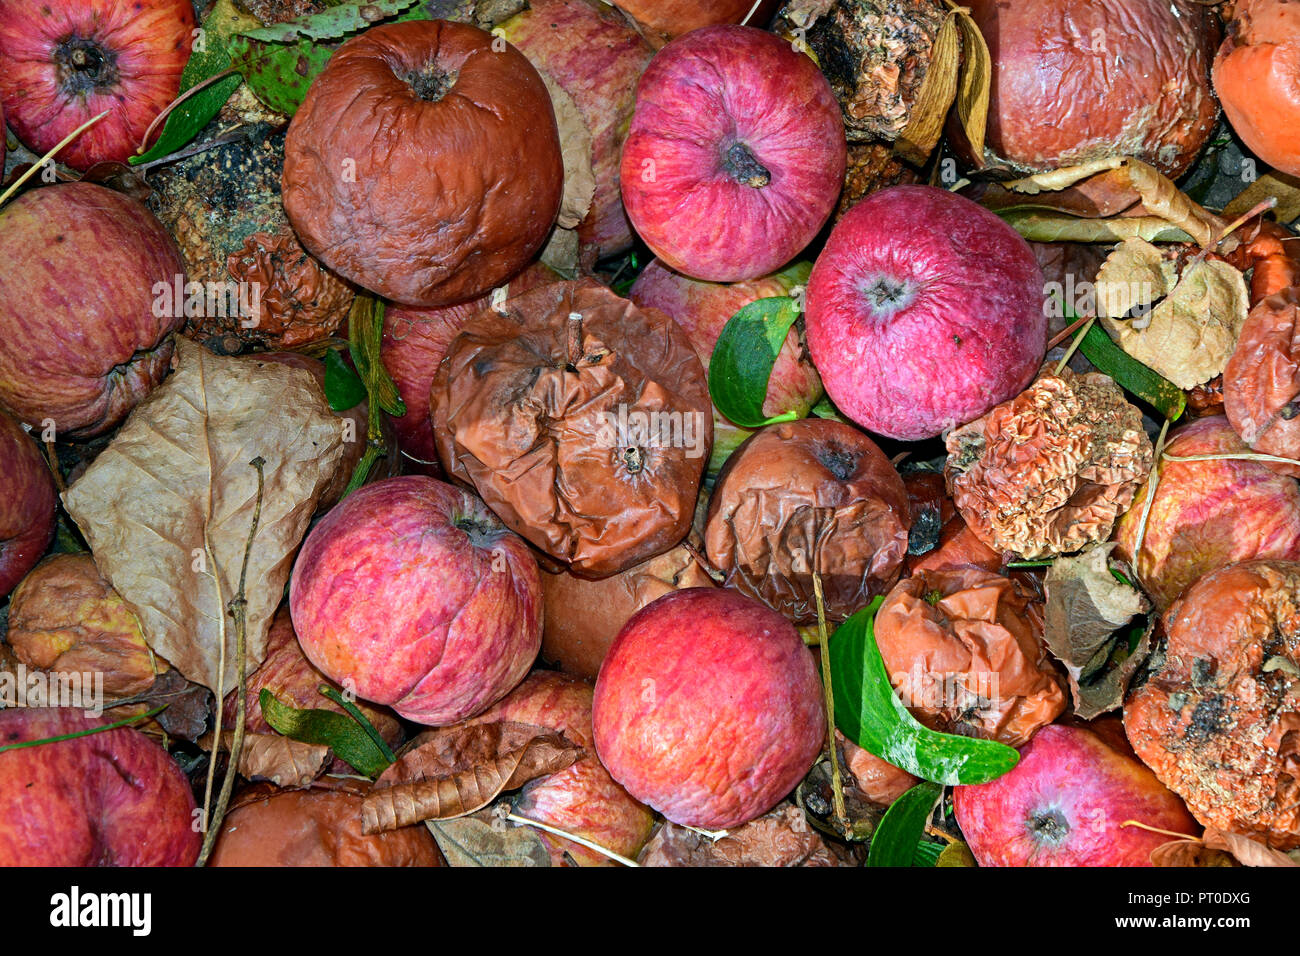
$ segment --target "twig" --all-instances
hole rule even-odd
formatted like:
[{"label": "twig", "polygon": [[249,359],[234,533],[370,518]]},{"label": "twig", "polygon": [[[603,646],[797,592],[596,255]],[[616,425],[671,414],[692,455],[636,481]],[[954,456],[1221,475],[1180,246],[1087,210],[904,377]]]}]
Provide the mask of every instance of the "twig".
[{"label": "twig", "polygon": [[1050,340],[1047,347],[1048,351],[1054,348],[1071,336],[1082,326],[1091,321],[1095,316],[1086,316],[1079,317],[1066,328]]},{"label": "twig", "polygon": [[77,128],[50,150],[35,164],[26,171],[7,189],[0,196],[0,207],[33,175],[79,135],[109,114],[110,110],[105,110]]},{"label": "twig", "polygon": [[1158,487],[1160,476],[1160,465],[1170,421],[1166,418],[1163,424],[1156,443],[1153,466],[1141,517],[1132,554],[1133,568],[1134,573],[1140,578],[1140,561],[1143,544],[1151,510]]},{"label": "twig", "polygon": [[834,812],[842,833],[847,833],[849,829],[848,819],[835,739],[834,704],[829,647],[825,616],[823,589],[815,560],[812,575],[816,605],[820,655],[822,670],[825,705],[827,720],[827,734],[832,777],[832,791]]},{"label": "twig", "polygon": [[[237,592],[226,608],[235,622],[237,682],[236,719],[228,764],[217,803],[211,817],[205,817],[206,830],[202,847],[196,866],[204,866],[212,851],[233,791],[235,779],[238,775],[245,733],[247,701],[247,611],[246,582],[249,560],[259,523],[264,494],[264,459],[258,455],[249,464],[257,471],[258,489],[253,516],[244,552]],[[213,764],[217,752],[214,737]]]},{"label": "twig", "polygon": [[1088,317],[1081,332],[1077,335],[1071,345],[1067,350],[1055,369],[1055,373],[1058,377],[1066,367],[1088,333],[1096,319],[1095,315]]},{"label": "twig", "polygon": [[66,484],[59,466],[55,445],[53,441],[45,440],[44,445],[49,467],[52,473],[57,490],[60,496],[66,491]]},{"label": "twig", "polygon": [[629,867],[638,868],[640,864],[631,859],[606,848],[584,837],[571,833],[541,822],[520,816],[511,812],[506,814],[505,819],[516,824],[536,828],[583,846],[625,866]]}]

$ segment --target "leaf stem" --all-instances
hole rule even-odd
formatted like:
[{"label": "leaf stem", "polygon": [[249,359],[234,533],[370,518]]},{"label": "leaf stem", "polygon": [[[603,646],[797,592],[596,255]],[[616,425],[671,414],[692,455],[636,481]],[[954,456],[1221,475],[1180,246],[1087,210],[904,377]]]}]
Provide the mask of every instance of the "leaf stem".
[{"label": "leaf stem", "polygon": [[36,740],[0,745],[0,753],[13,750],[26,748],[84,737],[109,731],[153,717],[166,708],[166,703],[141,714],[104,725],[89,729]]},{"label": "leaf stem", "polygon": [[827,736],[831,768],[833,808],[842,835],[850,832],[835,736],[835,720],[834,697],[830,672],[831,666],[822,583],[817,569],[814,563],[812,577],[817,614],[820,659],[823,673],[823,684],[827,726]]},{"label": "leaf stem", "polygon": [[571,833],[541,822],[520,816],[511,812],[506,814],[505,819],[516,824],[539,829],[582,846],[606,857],[625,866],[633,868],[639,868],[640,864],[631,859],[606,848],[584,837]]}]

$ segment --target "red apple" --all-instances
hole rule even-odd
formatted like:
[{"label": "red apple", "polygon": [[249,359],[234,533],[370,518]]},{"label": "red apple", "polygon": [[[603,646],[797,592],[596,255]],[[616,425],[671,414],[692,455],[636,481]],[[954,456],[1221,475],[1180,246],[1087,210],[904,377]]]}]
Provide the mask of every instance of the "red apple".
[{"label": "red apple", "polygon": [[0,485],[5,491],[0,497],[0,599],[4,598],[37,563],[49,545],[54,533],[56,506],[56,490],[49,466],[33,440],[12,417],[0,411]]},{"label": "red apple", "polygon": [[903,440],[926,439],[973,420],[1024,390],[1040,367],[1046,351],[1047,329],[1042,271],[1027,243],[1000,218],[965,198],[935,187],[905,185],[878,191],[852,208],[836,225],[814,267],[808,287],[806,325],[809,349],[828,393],[840,411],[872,432]]},{"label": "red apple", "polygon": [[1150,866],[1150,851],[1172,839],[1167,835],[1124,824],[1130,820],[1158,829],[1195,836],[1201,832],[1180,799],[1164,787],[1152,772],[1134,757],[1119,735],[1074,726],[1052,725],[1042,729],[1021,750],[1021,760],[1011,772],[987,784],[954,788],[954,805],[957,821],[980,866]]},{"label": "red apple", "polygon": [[196,28],[191,0],[44,0],[40,3],[0,3],[0,99],[16,137],[42,155],[84,123],[106,110],[110,113],[57,154],[58,161],[82,172],[99,161],[125,162],[137,149],[150,124],[178,94],[181,74],[189,58]]},{"label": "red apple", "polygon": [[404,718],[434,726],[452,724],[485,710],[520,682],[535,660],[541,643],[541,588],[537,563],[522,540],[506,529],[482,502],[468,493],[425,476],[403,476],[371,484],[349,495],[312,529],[297,557],[290,587],[291,618],[305,654],[328,677],[373,702],[391,706]]},{"label": "red apple", "polygon": [[[193,798],[187,778],[165,750],[137,730],[125,727],[67,740],[0,752],[0,866],[192,866],[201,846]],[[6,744],[38,740],[79,732],[111,722],[109,718],[87,718],[80,710],[65,708],[19,708],[0,711],[0,742]]]},{"label": "red apple", "polygon": [[[527,784],[514,804],[514,812],[587,839],[624,857],[635,858],[651,835],[654,819],[653,812],[630,796],[610,776],[595,754],[592,737],[592,686],[585,681],[555,672],[536,671],[500,702],[472,722],[514,721],[558,731],[587,750],[587,755],[568,768]],[[605,865],[614,863],[607,857],[571,841],[539,832],[558,866],[566,852],[580,865]]]},{"label": "red apple", "polygon": [[595,747],[604,766],[632,795],[676,823],[724,830],[763,815],[788,794],[811,767],[827,738],[821,686],[813,658],[789,622],[774,611],[732,590],[700,588],[671,592],[631,617],[612,645],[597,679],[593,711]]},{"label": "red apple", "polygon": [[520,49],[538,69],[547,74],[572,98],[591,132],[593,143],[592,167],[596,181],[592,207],[578,229],[580,241],[601,256],[616,255],[631,247],[634,237],[620,198],[619,179],[620,155],[632,114],[636,83],[654,54],[649,45],[616,10],[594,0],[531,0],[527,9],[499,25],[495,31]]},{"label": "red apple", "polygon": [[838,104],[827,80],[812,60],[775,35],[751,27],[714,26],[692,32],[668,44],[652,61],[638,85],[636,107],[622,159],[621,176],[624,203],[635,229],[665,264],[697,279],[728,282],[758,278],[784,266],[811,242],[831,214],[842,186],[847,161],[844,132]]},{"label": "red apple", "polygon": [[[436,466],[438,458],[430,417],[430,392],[437,369],[451,341],[469,319],[492,304],[493,292],[470,302],[439,308],[424,308],[390,305],[385,310],[381,355],[386,369],[394,381],[406,408],[405,416],[389,418],[402,451],[414,460]],[[517,295],[559,279],[558,275],[544,265],[535,262],[503,286],[506,296]]]},{"label": "red apple", "polygon": [[43,420],[52,420],[60,438],[89,438],[112,429],[169,371],[172,349],[170,334],[184,320],[164,305],[154,286],[170,288],[184,281],[185,267],[173,239],[140,202],[104,187],[78,182],[30,190],[0,210],[0,365],[0,403],[29,425],[44,428]]},{"label": "red apple", "polygon": [[[654,260],[644,269],[629,292],[629,298],[642,308],[655,308],[668,314],[686,331],[707,372],[715,345],[728,321],[742,308],[760,298],[787,296],[807,284],[811,266],[800,262],[775,274],[759,279],[728,284],[696,281]],[[820,378],[808,355],[799,323],[787,335],[770,376],[762,413],[770,418],[791,411],[804,418],[825,393]],[[753,431],[731,423],[714,408],[714,447],[709,470],[715,474],[729,456]]]},{"label": "red apple", "polygon": [[776,0],[653,0],[614,0],[614,5],[636,20],[651,43],[658,47],[666,40],[700,28],[717,24],[742,23],[757,27],[765,27],[770,21],[778,5]]}]

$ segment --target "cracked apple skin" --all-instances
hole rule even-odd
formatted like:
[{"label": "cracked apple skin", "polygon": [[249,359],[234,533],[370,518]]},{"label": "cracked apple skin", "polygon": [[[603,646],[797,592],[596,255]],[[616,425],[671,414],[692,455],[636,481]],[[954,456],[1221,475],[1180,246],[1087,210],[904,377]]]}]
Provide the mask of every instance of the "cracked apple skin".
[{"label": "cracked apple skin", "polygon": [[33,428],[51,419],[61,440],[91,438],[113,429],[169,371],[172,352],[171,334],[184,320],[158,307],[154,284],[184,282],[185,268],[174,241],[157,219],[138,201],[103,187],[80,182],[43,187],[25,193],[0,211],[0,282],[0,403]]},{"label": "cracked apple skin", "polygon": [[699,280],[730,282],[759,278],[786,265],[813,240],[829,217],[843,185],[847,154],[839,106],[828,82],[812,60],[775,35],[747,26],[714,26],[695,31],[669,43],[655,56],[638,84],[635,110],[620,166],[623,200],[635,230],[666,265]]},{"label": "cracked apple skin", "polygon": [[[550,671],[536,671],[506,697],[471,723],[513,721],[557,731],[586,750],[586,755],[567,768],[526,784],[514,803],[514,812],[582,837],[626,857],[634,859],[651,836],[655,815],[614,781],[595,754],[592,737],[593,686],[582,679]],[[618,865],[607,857],[568,840],[537,831],[551,853],[553,863],[560,866],[566,853],[581,866]]]},{"label": "cracked apple skin", "polygon": [[448,725],[477,714],[500,699],[524,678],[540,650],[542,626],[541,591],[537,562],[521,538],[508,531],[481,501],[468,493],[425,476],[405,476],[374,483],[352,493],[313,528],[297,557],[290,587],[291,618],[304,654],[324,675],[375,703],[391,706],[402,717],[431,726]]},{"label": "cracked apple skin", "polygon": [[1130,819],[1159,829],[1196,836],[1201,831],[1179,798],[1164,787],[1152,772],[1132,755],[1120,736],[1102,735],[1081,727],[1053,725],[1041,729],[1020,751],[1021,761],[1007,774],[987,784],[955,787],[953,799],[957,822],[980,866],[1151,866],[1150,851],[1174,838],[1135,827],[1121,825]]},{"label": "cracked apple skin", "polygon": [[5,491],[0,497],[0,600],[4,599],[37,563],[48,548],[54,533],[57,500],[53,478],[47,463],[34,441],[12,417],[0,411],[0,487]]},{"label": "cracked apple skin", "polygon": [[138,148],[150,124],[178,94],[181,76],[190,55],[196,26],[191,0],[44,0],[40,3],[0,3],[0,100],[15,135],[39,155],[47,152],[83,124],[106,110],[109,114],[60,151],[56,160],[82,172],[101,161],[125,162]]},{"label": "cracked apple skin", "polygon": [[[191,866],[197,858],[201,837],[194,825],[195,804],[187,778],[166,751],[139,731],[125,727],[88,736],[0,753],[0,866]],[[17,708],[0,711],[0,744],[37,740],[86,730],[111,722],[109,717],[93,718],[71,708]]]},{"label": "cracked apple skin", "polygon": [[734,591],[704,588],[676,591],[648,605],[630,619],[611,646],[596,683],[593,716],[595,747],[603,765],[630,794],[676,823],[711,829],[728,829],[763,815],[788,794],[809,770],[827,738],[822,691],[813,658],[790,623],[775,612]]},{"label": "cracked apple skin", "polygon": [[924,440],[975,419],[1027,388],[1045,357],[1047,340],[1043,274],[1028,244],[1003,220],[967,199],[935,187],[906,185],[878,191],[856,205],[837,223],[814,266],[807,291],[806,335],[812,358],[829,396],[841,412],[872,432],[900,440]]}]

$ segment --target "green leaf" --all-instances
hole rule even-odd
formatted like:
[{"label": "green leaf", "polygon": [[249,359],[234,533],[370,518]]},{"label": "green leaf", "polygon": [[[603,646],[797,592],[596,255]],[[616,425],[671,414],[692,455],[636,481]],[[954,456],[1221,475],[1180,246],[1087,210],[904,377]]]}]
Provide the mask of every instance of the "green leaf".
[{"label": "green leaf", "polygon": [[922,779],[948,785],[986,783],[1013,769],[1020,757],[1015,749],[994,741],[939,733],[920,725],[895,695],[873,634],[873,619],[884,598],[876,597],[868,607],[855,613],[837,629],[830,642],[832,688],[834,693],[836,726],[849,738],[868,751]]},{"label": "green leaf", "polygon": [[284,43],[294,43],[301,37],[322,40],[339,39],[349,34],[367,29],[376,23],[394,16],[415,5],[418,0],[370,0],[366,3],[351,3],[334,6],[320,13],[284,23],[255,29],[240,31],[242,35],[255,40]]},{"label": "green leaf", "polygon": [[[165,121],[161,136],[146,153],[130,157],[129,163],[136,165],[169,155],[188,145],[221,109],[242,82],[239,74],[233,74],[197,93],[176,108]],[[221,0],[203,22],[200,35],[201,43],[197,41],[181,77],[179,92],[184,92],[232,67],[229,45],[231,35],[241,26],[257,22],[254,18],[236,10],[231,0]]]},{"label": "green leaf", "polygon": [[927,868],[936,866],[939,858],[945,848],[944,844],[926,841],[917,843],[913,856],[912,867]]},{"label": "green leaf", "polygon": [[318,44],[306,39],[290,44],[269,43],[242,36],[232,39],[230,50],[233,62],[241,71],[252,92],[270,109],[292,116],[300,106],[311,83],[324,68],[337,48],[337,44]]},{"label": "green leaf", "polygon": [[943,792],[942,785],[926,781],[914,786],[892,803],[872,836],[867,863],[867,867],[909,867],[914,864],[926,822]]},{"label": "green leaf", "polygon": [[791,411],[769,418],[763,415],[763,407],[772,370],[789,331],[800,315],[798,301],[789,295],[754,300],[729,319],[715,346],[709,367],[709,390],[717,410],[734,424],[749,428],[798,419],[798,412]]},{"label": "green leaf", "polygon": [[357,296],[349,317],[349,345],[354,364],[365,385],[371,401],[388,414],[398,417],[406,415],[406,409],[395,384],[385,369],[381,355],[381,346],[385,308],[384,303],[369,296]]},{"label": "green leaf", "polygon": [[353,408],[366,398],[367,393],[364,383],[354,370],[344,362],[339,350],[331,349],[325,356],[325,394],[332,410],[336,412],[341,412]]},{"label": "green leaf", "polygon": [[364,728],[349,716],[322,709],[298,709],[281,702],[265,687],[258,698],[264,718],[272,728],[283,735],[302,742],[328,746],[334,753],[360,773],[373,778],[377,776],[393,762],[382,751]]},{"label": "green leaf", "polygon": [[1099,370],[1114,379],[1121,388],[1149,404],[1171,421],[1178,419],[1185,410],[1187,397],[1185,392],[1122,350],[1098,324],[1094,323],[1082,339],[1078,350]]}]

